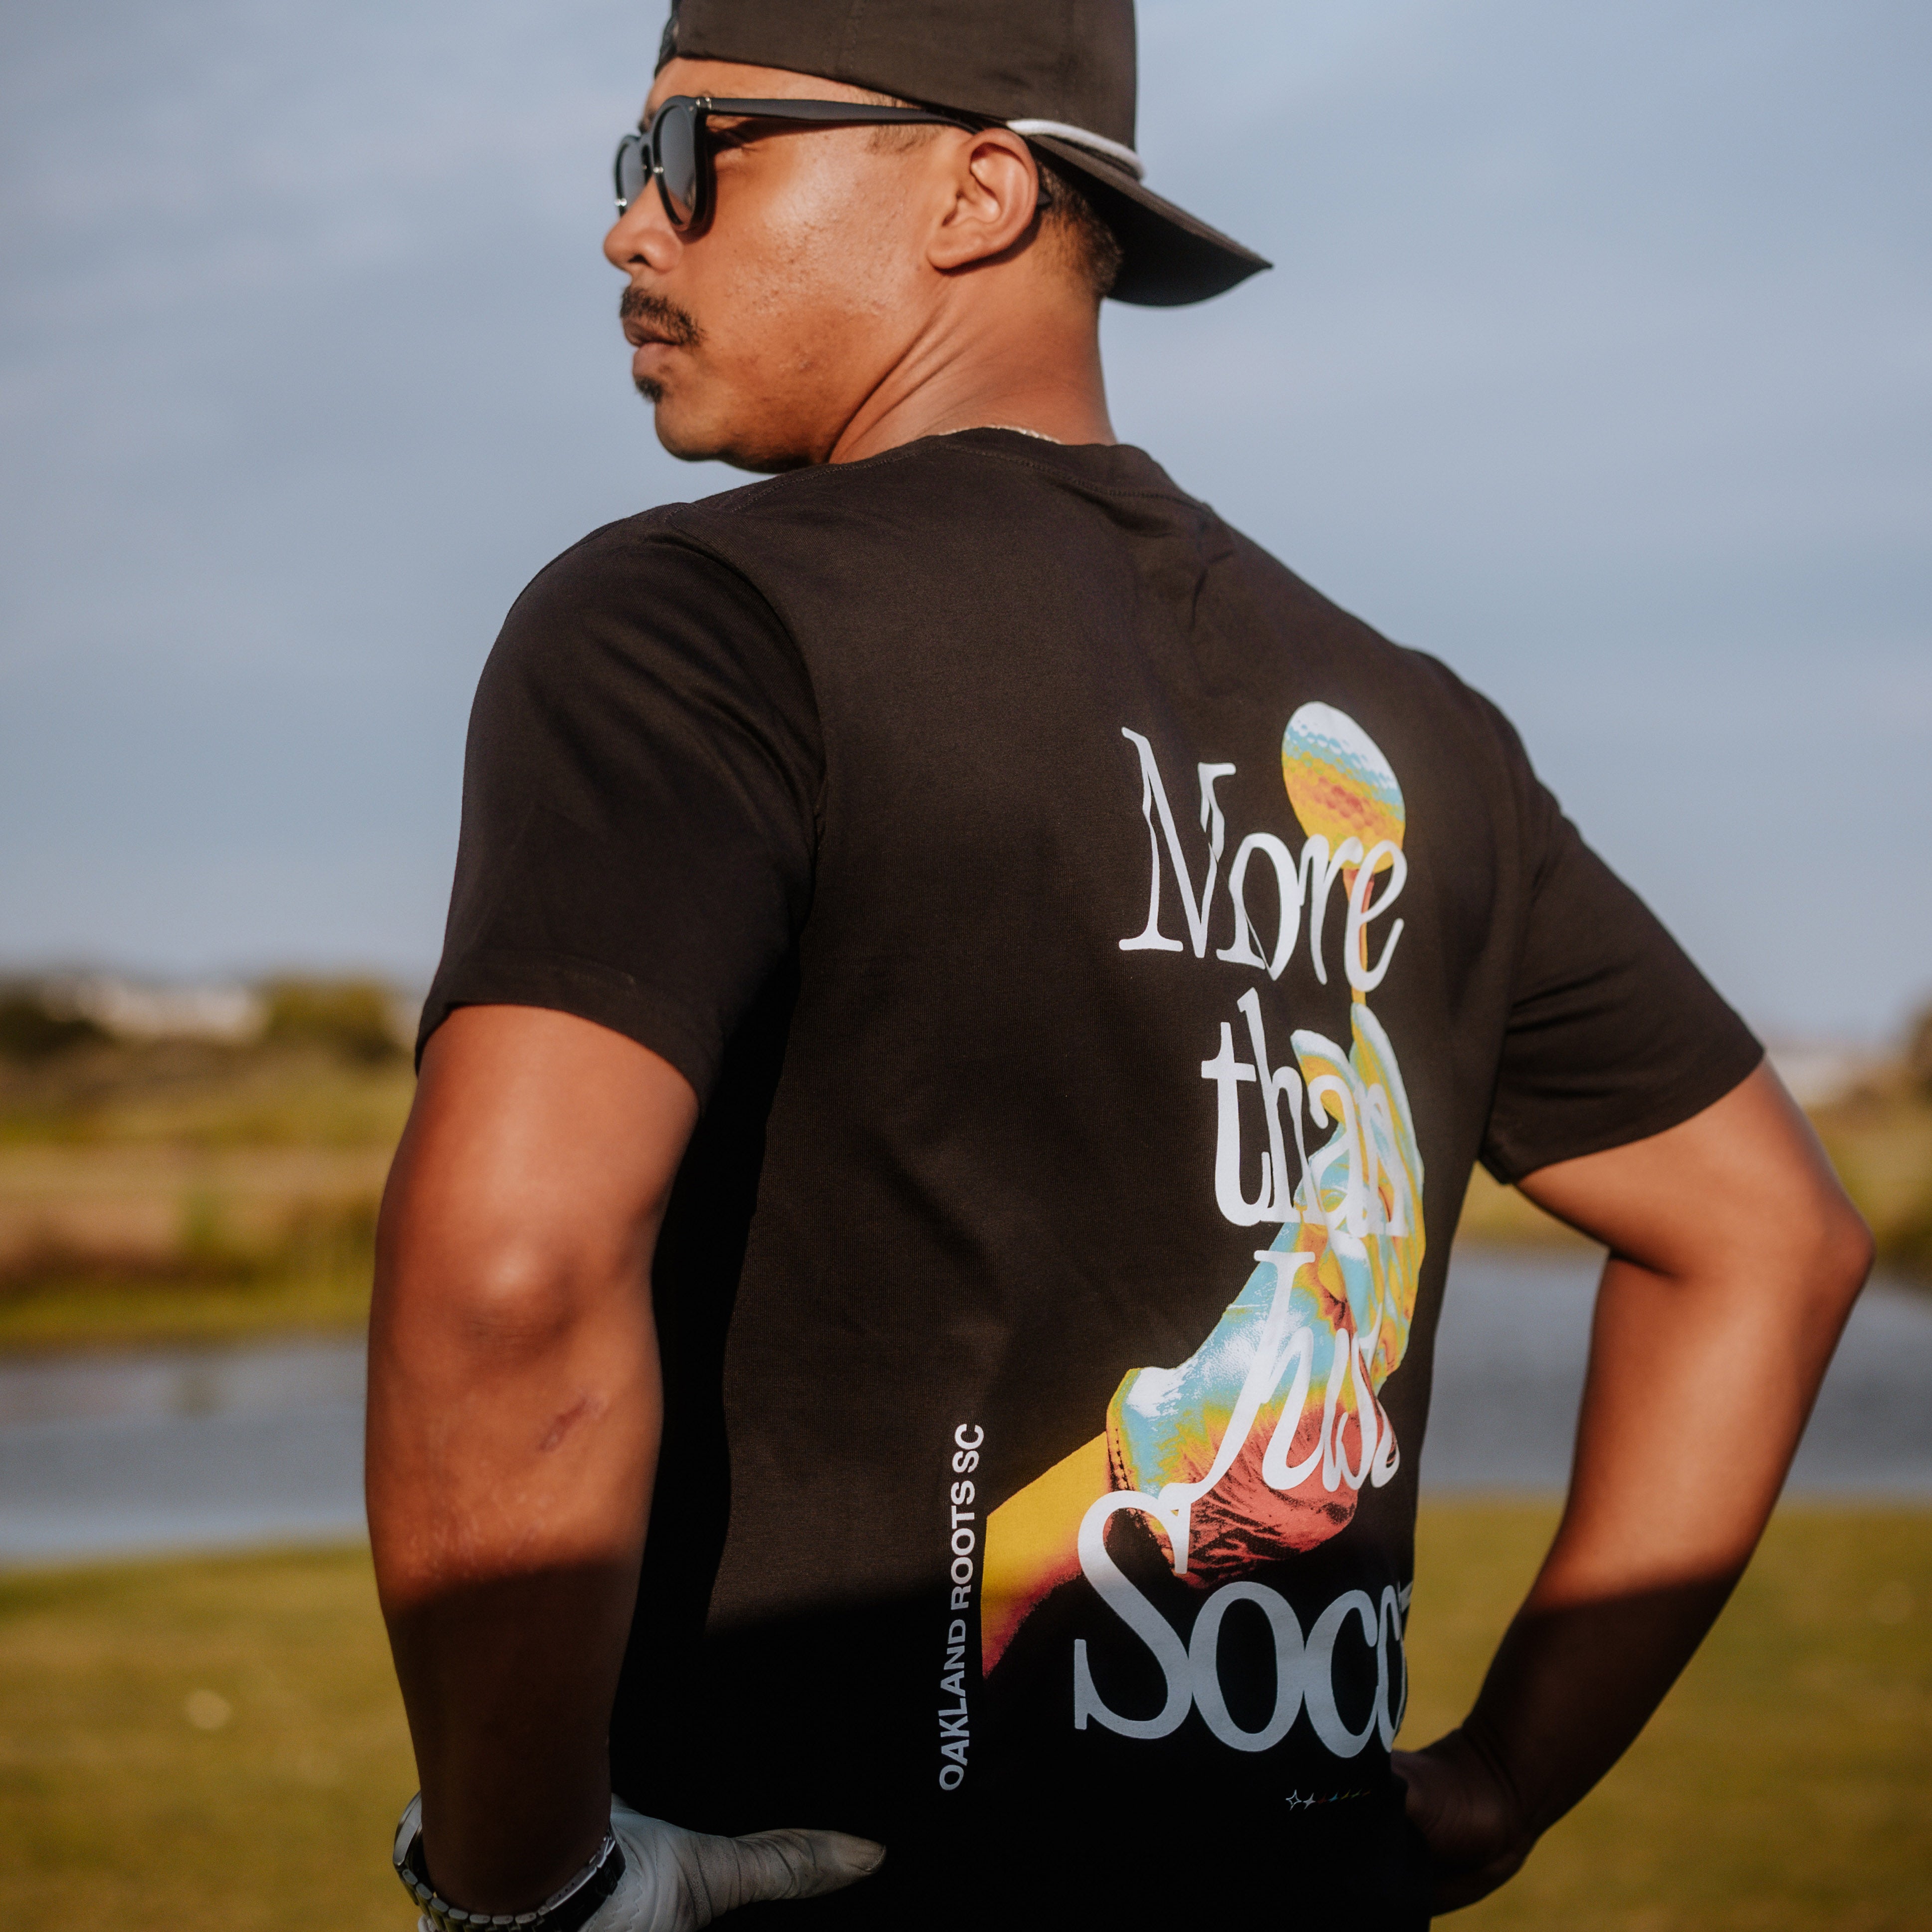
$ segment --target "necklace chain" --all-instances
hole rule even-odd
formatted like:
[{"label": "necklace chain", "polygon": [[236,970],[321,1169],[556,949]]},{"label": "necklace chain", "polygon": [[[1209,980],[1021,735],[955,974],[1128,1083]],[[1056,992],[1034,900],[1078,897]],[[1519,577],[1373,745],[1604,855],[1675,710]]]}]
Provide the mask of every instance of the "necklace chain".
[{"label": "necklace chain", "polygon": [[1066,446],[1060,440],[1036,430],[1012,424],[988,423],[968,426],[944,433],[949,434],[965,434],[977,429],[994,429],[1020,435],[1060,446]]}]

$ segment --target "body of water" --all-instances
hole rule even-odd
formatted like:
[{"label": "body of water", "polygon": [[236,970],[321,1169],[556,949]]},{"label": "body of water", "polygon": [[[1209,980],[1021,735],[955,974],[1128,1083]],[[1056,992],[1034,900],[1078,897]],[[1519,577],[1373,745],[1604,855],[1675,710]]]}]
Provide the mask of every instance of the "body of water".
[{"label": "body of water", "polygon": [[0,1364],[0,1562],[39,1562],[178,1550],[347,1540],[364,1534],[362,1488],[364,1351],[360,1340],[24,1360]]},{"label": "body of water", "polygon": [[[124,1554],[346,1539],[364,1533],[361,1486],[363,1361],[360,1341],[22,1360],[0,1366],[0,1563],[44,1562]],[[1557,1493],[1565,1484],[1582,1376],[1597,1265],[1590,1258],[1462,1254],[1454,1262],[1438,1345],[1432,1414],[1421,1462],[1424,1493]],[[1793,1493],[1932,1501],[1932,1298],[1876,1283],[1859,1303],[1824,1389],[1791,1480]]]},{"label": "body of water", "polygon": [[[1438,1340],[1432,1412],[1421,1462],[1423,1492],[1557,1492],[1566,1486],[1600,1263],[1587,1254],[1566,1258],[1462,1252],[1454,1260]],[[1882,1281],[1870,1284],[1856,1306],[1820,1394],[1787,1485],[1787,1494],[1932,1501],[1932,1295]]]}]

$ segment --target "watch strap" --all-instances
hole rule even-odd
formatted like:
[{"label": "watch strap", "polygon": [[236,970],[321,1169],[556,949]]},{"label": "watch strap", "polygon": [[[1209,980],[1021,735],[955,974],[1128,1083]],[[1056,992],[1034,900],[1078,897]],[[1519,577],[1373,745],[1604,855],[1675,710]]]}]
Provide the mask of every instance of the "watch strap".
[{"label": "watch strap", "polygon": [[623,1851],[609,1829],[596,1853],[571,1880],[540,1905],[523,1912],[505,1914],[476,1913],[453,1905],[437,1894],[422,1865],[420,1795],[419,1792],[406,1808],[398,1823],[392,1856],[396,1874],[421,1912],[424,1924],[437,1932],[578,1932],[616,1890],[626,1868]]}]

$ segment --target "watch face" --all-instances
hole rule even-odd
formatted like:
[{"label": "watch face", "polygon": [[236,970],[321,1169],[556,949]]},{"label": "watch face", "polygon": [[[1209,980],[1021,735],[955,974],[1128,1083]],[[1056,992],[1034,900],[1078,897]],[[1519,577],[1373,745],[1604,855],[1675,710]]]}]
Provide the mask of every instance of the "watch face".
[{"label": "watch face", "polygon": [[402,1869],[416,1840],[420,1832],[422,1802],[420,1792],[411,1798],[399,1820],[394,1843],[392,1862],[399,1870]]}]

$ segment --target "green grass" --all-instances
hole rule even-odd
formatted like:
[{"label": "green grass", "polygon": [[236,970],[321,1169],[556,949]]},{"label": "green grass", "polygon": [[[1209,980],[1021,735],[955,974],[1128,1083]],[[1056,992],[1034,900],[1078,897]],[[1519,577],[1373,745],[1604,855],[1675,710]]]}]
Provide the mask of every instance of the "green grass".
[{"label": "green grass", "polygon": [[[1814,1111],[1812,1121],[1849,1194],[1876,1237],[1881,1268],[1895,1279],[1932,1287],[1932,1096],[1896,1072],[1840,1100]],[[1472,1174],[1456,1232],[1457,1241],[1486,1247],[1589,1251],[1594,1245],[1543,1212],[1517,1190],[1498,1184],[1478,1166]]]},{"label": "green grass", "polygon": [[[387,1839],[413,1774],[364,1553],[326,1551],[0,1576],[0,1924],[44,1931],[406,1931],[410,1912],[386,1867]],[[1540,1932],[1904,1932],[1932,1922],[1932,1511],[1791,1509],[1781,1514],[1754,1568],[1693,1669],[1627,1761],[1542,1845],[1512,1886],[1452,1922],[1469,1932],[1534,1927]],[[1414,1685],[1406,1742],[1424,1742],[1461,1712],[1554,1522],[1548,1508],[1514,1504],[1438,1505],[1424,1511],[1411,1644]]]},{"label": "green grass", "polygon": [[[1594,1794],[1549,1834],[1513,1884],[1453,1921],[1467,1932],[1562,1928],[1568,1932],[1885,1932],[1932,1927],[1932,1511],[1789,1508],[1780,1512],[1753,1567],[1708,1642],[1643,1737]],[[1497,1634],[1528,1581],[1555,1522],[1553,1508],[1457,1504],[1423,1512],[1410,1636],[1414,1686],[1402,1743],[1417,1746],[1454,1724],[1474,1694]]]},{"label": "green grass", "polygon": [[414,1093],[414,1075],[404,1054],[377,1062],[346,1057],[314,1044],[228,1046],[193,1041],[103,1046],[26,1066],[0,1061],[0,1144],[88,1147],[167,1144],[210,1148],[274,1147],[392,1148]]},{"label": "green grass", "polygon": [[1862,1091],[1815,1114],[1814,1124],[1845,1185],[1874,1231],[1882,1260],[1899,1272],[1932,1284],[1932,1090],[1898,1079],[1874,1090]]},{"label": "green grass", "polygon": [[338,1268],[306,1268],[211,1280],[128,1278],[84,1274],[0,1286],[0,1355],[50,1351],[234,1342],[295,1334],[353,1335],[366,1326],[370,1296],[370,1264],[356,1260]]},{"label": "green grass", "polygon": [[0,1064],[0,1352],[235,1340],[289,1332],[355,1332],[367,1319],[376,1206],[388,1158],[410,1106],[414,1080],[406,1058],[357,1058],[317,1045],[273,1042],[248,1048],[176,1042],[141,1046],[98,1046],[32,1065]]},{"label": "green grass", "polygon": [[91,1932],[104,1927],[166,1932],[404,1932],[414,1922],[386,1862],[395,1815],[414,1785],[406,1730],[391,1676],[366,1554],[352,1550],[130,1566],[0,1578],[0,1925],[47,1932]]},{"label": "green grass", "polygon": [[[374,1221],[383,1174],[410,1107],[415,1082],[406,1055],[369,1058],[316,1033],[320,1018],[372,1024],[371,988],[283,988],[284,1031],[249,1046],[176,1041],[138,1046],[100,1042],[29,1062],[0,1059],[0,1352],[226,1341],[289,1331],[353,1333],[366,1319]],[[1888,1268],[1932,1283],[1932,1096],[1898,1070],[1816,1115],[1828,1149],[1877,1233]],[[1462,1214],[1458,1240],[1474,1245],[1590,1252],[1591,1245],[1478,1169]]]}]

